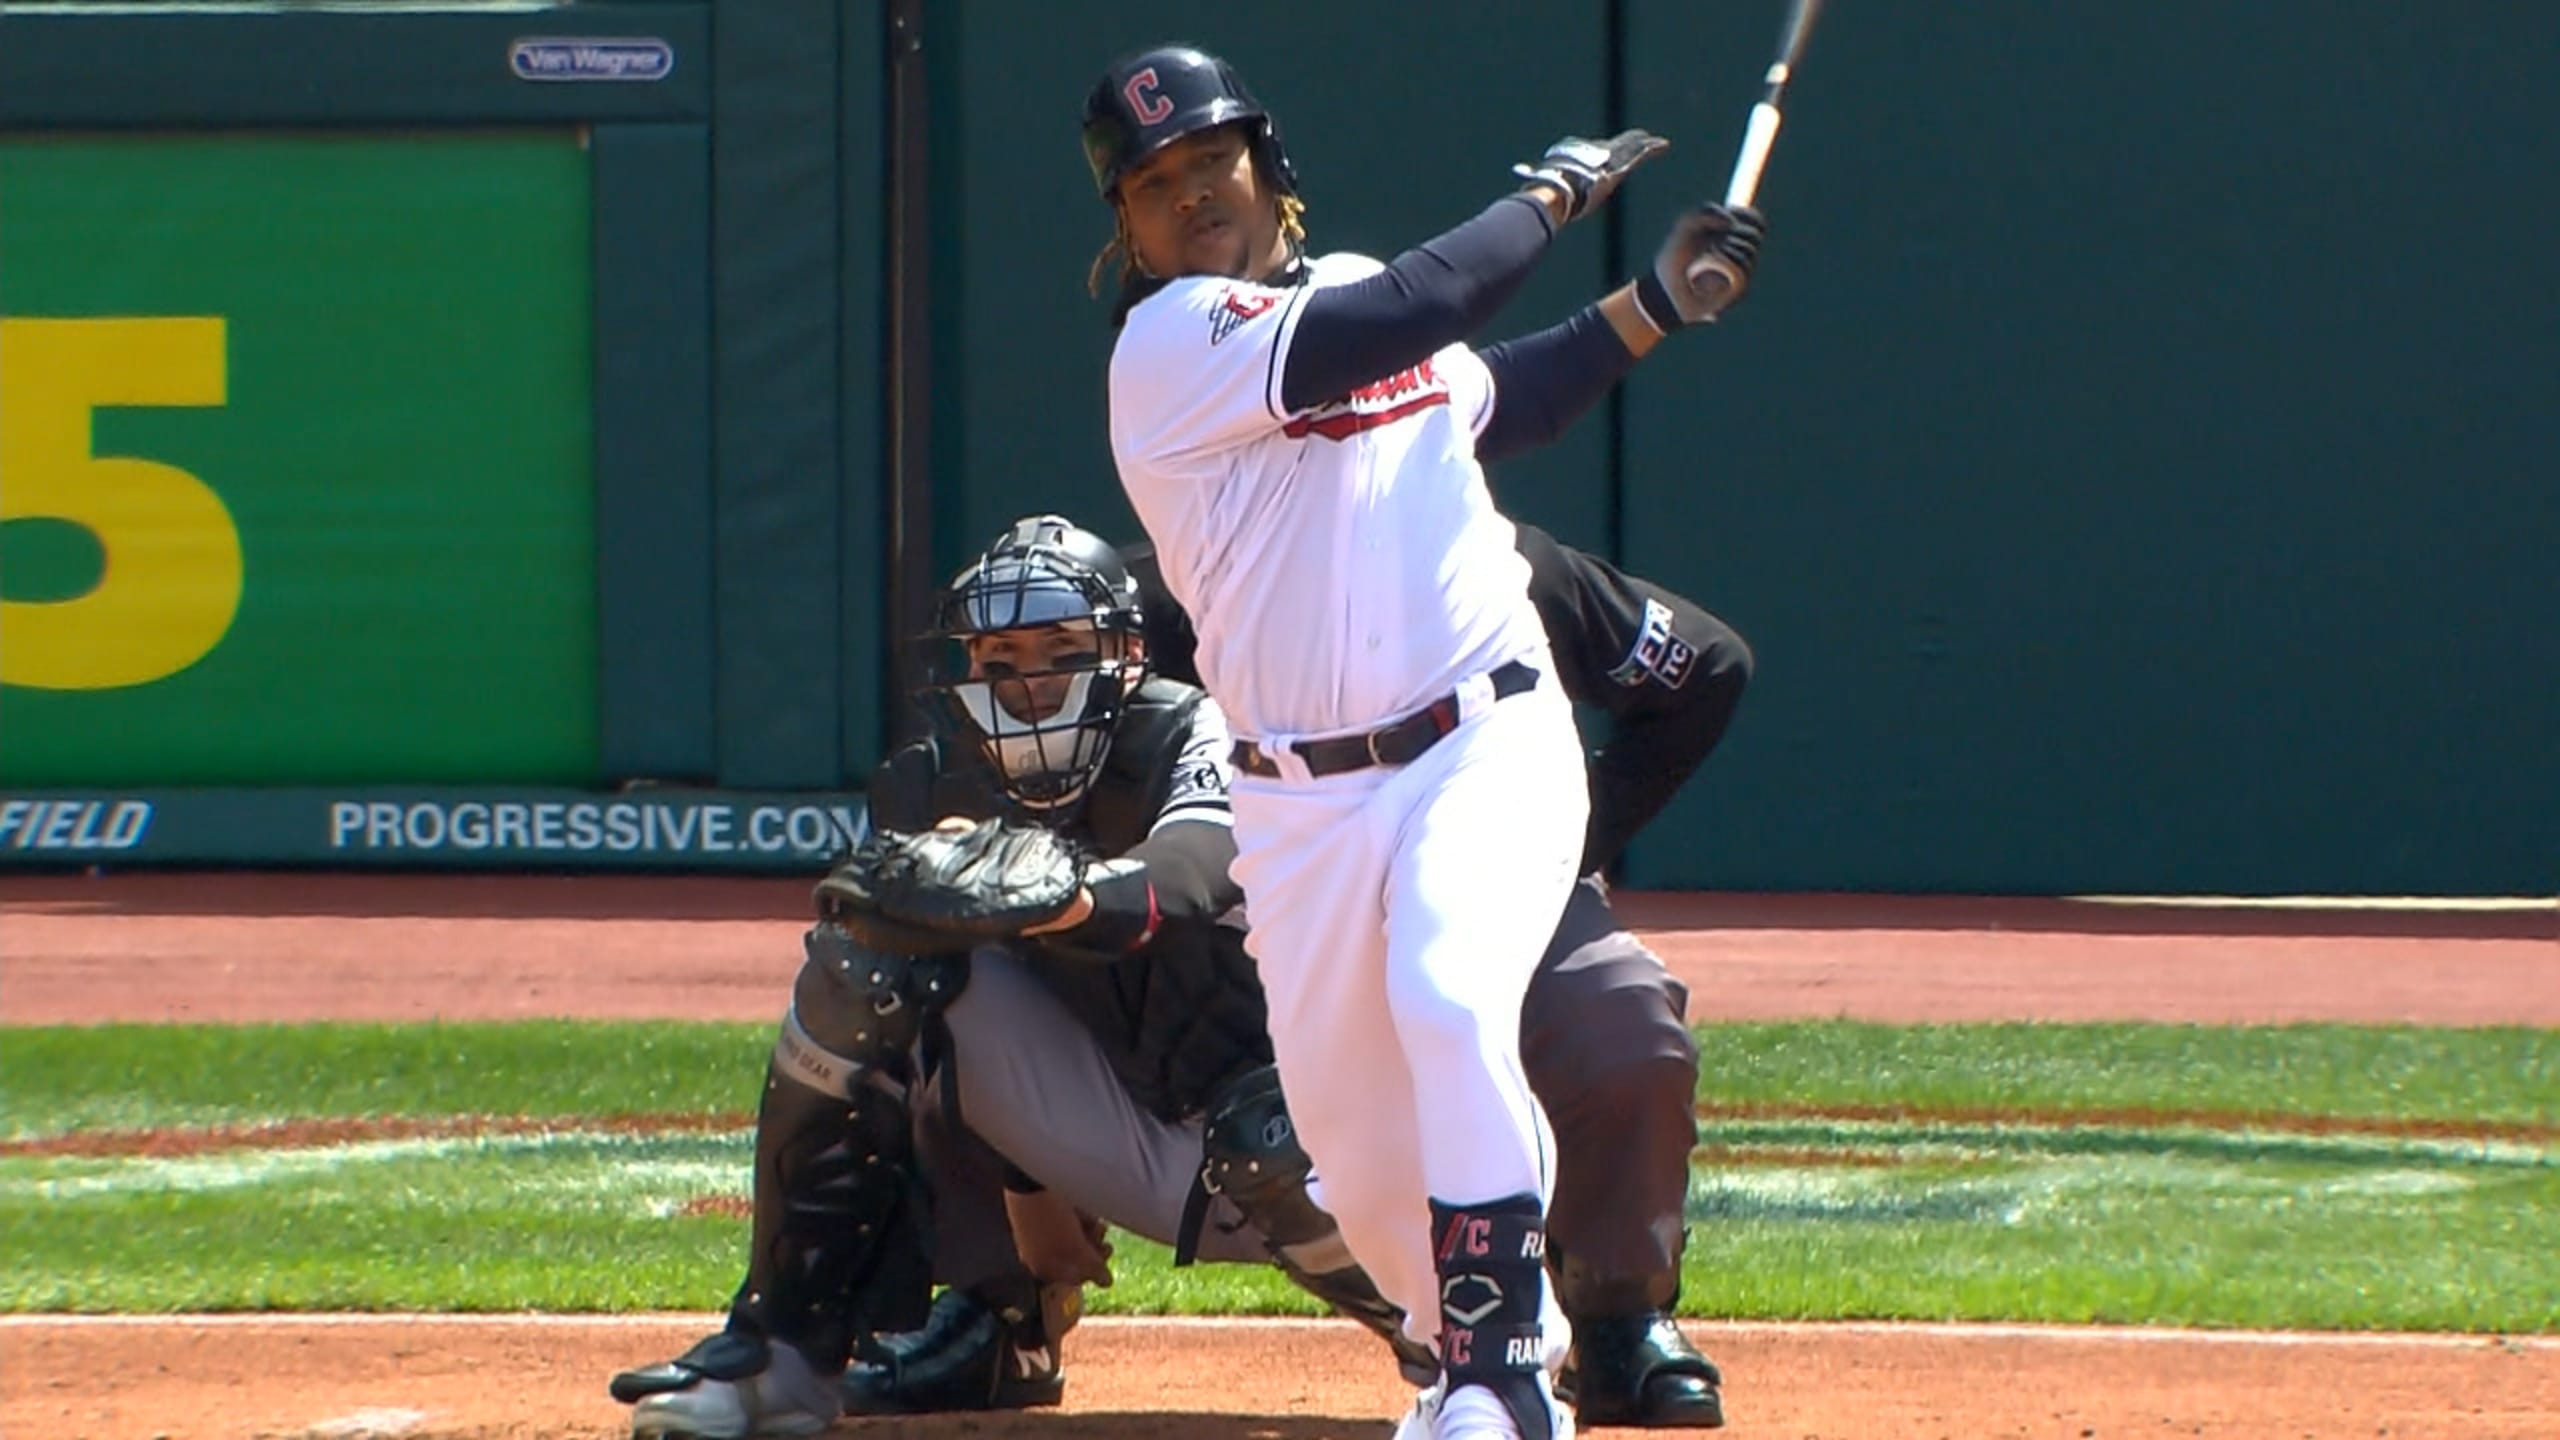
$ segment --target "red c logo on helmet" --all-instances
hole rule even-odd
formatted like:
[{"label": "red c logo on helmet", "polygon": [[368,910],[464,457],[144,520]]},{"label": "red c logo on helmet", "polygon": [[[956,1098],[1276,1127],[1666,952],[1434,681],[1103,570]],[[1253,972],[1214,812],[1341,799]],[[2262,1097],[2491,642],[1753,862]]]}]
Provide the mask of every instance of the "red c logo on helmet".
[{"label": "red c logo on helmet", "polygon": [[1159,81],[1156,69],[1151,66],[1133,75],[1124,86],[1124,96],[1131,111],[1143,126],[1154,126],[1173,114],[1174,106],[1158,92]]}]

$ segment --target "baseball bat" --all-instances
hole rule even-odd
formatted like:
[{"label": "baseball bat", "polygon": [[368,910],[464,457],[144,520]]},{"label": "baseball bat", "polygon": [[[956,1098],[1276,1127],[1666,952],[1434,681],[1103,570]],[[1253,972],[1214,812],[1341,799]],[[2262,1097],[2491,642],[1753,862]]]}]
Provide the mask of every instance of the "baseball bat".
[{"label": "baseball bat", "polygon": [[[1723,202],[1729,207],[1751,205],[1782,121],[1782,104],[1824,0],[1792,0],[1781,32],[1776,57],[1765,73],[1763,94],[1753,107]],[[1692,263],[1686,275],[1690,286],[1712,316],[1739,287],[1741,275],[1719,256],[1709,254]]]}]

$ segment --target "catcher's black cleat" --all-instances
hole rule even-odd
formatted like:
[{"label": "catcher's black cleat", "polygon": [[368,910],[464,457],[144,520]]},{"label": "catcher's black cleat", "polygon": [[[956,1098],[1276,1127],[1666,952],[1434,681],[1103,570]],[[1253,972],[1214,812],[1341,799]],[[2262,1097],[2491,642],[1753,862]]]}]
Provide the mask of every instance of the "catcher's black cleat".
[{"label": "catcher's black cleat", "polygon": [[981,1299],[963,1290],[950,1288],[937,1297],[921,1330],[879,1336],[865,1343],[842,1380],[844,1411],[857,1416],[1028,1409],[1058,1406],[1062,1401],[1063,1377],[1055,1346],[1046,1341],[1038,1317],[1011,1325]]},{"label": "catcher's black cleat", "polygon": [[1559,1397],[1572,1400],[1580,1424],[1668,1428],[1721,1428],[1725,1422],[1720,1392],[1721,1374],[1664,1313],[1651,1312],[1634,1316],[1576,1320],[1574,1353],[1556,1387]]}]

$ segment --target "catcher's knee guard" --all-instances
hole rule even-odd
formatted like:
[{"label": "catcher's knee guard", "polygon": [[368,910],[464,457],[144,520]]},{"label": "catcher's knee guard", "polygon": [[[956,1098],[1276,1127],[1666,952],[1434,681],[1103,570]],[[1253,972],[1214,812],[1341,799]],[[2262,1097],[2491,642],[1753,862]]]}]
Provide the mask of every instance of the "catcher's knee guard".
[{"label": "catcher's knee guard", "polygon": [[[1192,1210],[1203,1210],[1209,1194],[1224,1195],[1249,1224],[1262,1234],[1277,1266],[1303,1289],[1387,1340],[1401,1368],[1417,1385],[1429,1385],[1438,1368],[1435,1356],[1403,1334],[1404,1312],[1386,1300],[1351,1255],[1335,1220],[1315,1204],[1306,1187],[1313,1165],[1296,1140],[1275,1066],[1263,1066],[1238,1076],[1212,1102],[1205,1127],[1203,1172]],[[1199,1216],[1186,1214],[1180,1263],[1187,1263]]]},{"label": "catcher's knee guard", "polygon": [[773,1052],[758,1117],[751,1248],[747,1273],[731,1305],[732,1330],[788,1340],[820,1368],[842,1368],[857,1332],[920,1324],[931,1288],[927,1198],[915,1156],[908,1095],[915,1079],[912,1053],[932,1011],[959,987],[962,961],[889,956],[865,950],[834,926],[820,925],[807,933],[805,961]]}]

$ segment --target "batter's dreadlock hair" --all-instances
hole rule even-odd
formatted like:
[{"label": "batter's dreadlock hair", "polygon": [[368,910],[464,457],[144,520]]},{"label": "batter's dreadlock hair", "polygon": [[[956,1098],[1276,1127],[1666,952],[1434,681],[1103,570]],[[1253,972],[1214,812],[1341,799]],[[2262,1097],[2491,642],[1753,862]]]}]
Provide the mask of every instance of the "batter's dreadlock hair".
[{"label": "batter's dreadlock hair", "polygon": [[[1124,212],[1114,205],[1114,233],[1097,254],[1088,270],[1088,294],[1099,298],[1107,276],[1116,292],[1125,293],[1138,283],[1153,278],[1139,269]],[[1277,199],[1280,235],[1296,250],[1303,250],[1306,238],[1304,202],[1295,194],[1283,193]]]}]

